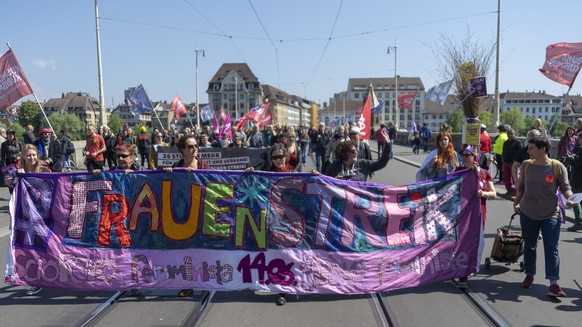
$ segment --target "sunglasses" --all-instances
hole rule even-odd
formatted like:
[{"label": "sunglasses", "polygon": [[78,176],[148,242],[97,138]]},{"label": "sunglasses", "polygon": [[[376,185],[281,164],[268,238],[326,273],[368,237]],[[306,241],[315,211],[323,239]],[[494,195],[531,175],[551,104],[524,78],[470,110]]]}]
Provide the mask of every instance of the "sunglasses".
[{"label": "sunglasses", "polygon": [[193,149],[198,148],[198,145],[194,145],[191,144],[187,145],[188,150],[189,149]]},{"label": "sunglasses", "polygon": [[120,158],[124,159],[130,156],[129,154],[116,154],[116,158]]},{"label": "sunglasses", "polygon": [[358,150],[356,149],[352,149],[348,152],[351,154],[357,154],[358,152]]},{"label": "sunglasses", "polygon": [[467,157],[471,157],[474,155],[469,153],[465,153],[461,155],[463,156],[461,157],[469,158]]},{"label": "sunglasses", "polygon": [[283,155],[280,155],[276,156],[272,156],[272,160],[282,160],[287,156]]}]

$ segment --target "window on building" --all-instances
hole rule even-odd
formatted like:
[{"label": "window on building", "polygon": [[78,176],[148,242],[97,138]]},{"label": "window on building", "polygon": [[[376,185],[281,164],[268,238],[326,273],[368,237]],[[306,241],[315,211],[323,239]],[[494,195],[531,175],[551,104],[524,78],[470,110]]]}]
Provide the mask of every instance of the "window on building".
[{"label": "window on building", "polygon": [[355,99],[359,99],[360,95],[360,94],[356,92],[355,91],[354,96]]},{"label": "window on building", "polygon": [[441,113],[439,116],[439,119],[443,119],[443,115]]},{"label": "window on building", "polygon": [[535,114],[536,112],[536,108],[532,108],[532,113]]},{"label": "window on building", "polygon": [[529,113],[529,108],[526,108],[526,113]]},{"label": "window on building", "polygon": [[549,110],[548,107],[546,107],[545,110],[546,114]]}]

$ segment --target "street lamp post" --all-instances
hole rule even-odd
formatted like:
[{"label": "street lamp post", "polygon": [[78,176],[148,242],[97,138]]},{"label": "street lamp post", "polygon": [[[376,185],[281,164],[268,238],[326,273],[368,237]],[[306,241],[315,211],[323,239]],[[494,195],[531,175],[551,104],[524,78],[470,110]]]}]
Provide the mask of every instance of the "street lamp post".
[{"label": "street lamp post", "polygon": [[399,114],[398,93],[398,85],[397,64],[397,48],[396,41],[394,46],[389,46],[388,49],[387,53],[390,54],[390,50],[392,49],[394,50],[394,54],[395,62],[394,66],[395,92],[395,103],[394,107],[395,117],[394,115],[395,127],[398,132],[399,126]]},{"label": "street lamp post", "polygon": [[195,50],[196,58],[196,102],[197,122],[197,128],[201,128],[200,112],[199,103],[198,80],[198,57],[199,53],[201,53],[203,58],[205,56],[205,52],[204,49],[200,49],[196,48]]},{"label": "street lamp post", "polygon": [[238,113],[238,80],[237,76],[234,76],[235,82],[235,120],[238,119],[239,114]]}]

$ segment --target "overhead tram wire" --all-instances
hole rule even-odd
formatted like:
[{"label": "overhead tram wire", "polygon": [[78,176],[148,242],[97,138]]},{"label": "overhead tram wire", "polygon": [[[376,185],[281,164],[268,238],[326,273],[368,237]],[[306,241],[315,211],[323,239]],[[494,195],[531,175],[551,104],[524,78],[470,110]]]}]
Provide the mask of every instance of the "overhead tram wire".
[{"label": "overhead tram wire", "polygon": [[[280,87],[280,77],[279,66],[278,49],[275,45],[272,39],[264,25],[255,8],[251,1],[252,0],[248,0],[249,3],[259,22],[268,38],[275,50],[276,61],[277,77],[277,86]],[[282,42],[282,41],[283,40],[279,41]]]},{"label": "overhead tram wire", "polygon": [[[105,17],[101,16],[99,20],[106,20],[130,24],[153,27],[163,29],[167,29],[195,33],[224,38],[235,39],[241,39],[265,41],[272,41],[271,39],[262,37],[238,35],[234,35],[223,33],[215,33],[179,27],[133,21],[129,20],[110,17]],[[339,39],[355,37],[386,32],[395,30],[447,22],[485,15],[496,14],[496,11],[492,12],[489,12],[438,20],[412,24],[392,27],[376,30],[359,32],[350,34],[334,36],[332,39]],[[287,42],[297,42],[316,41],[329,40],[329,37],[321,37],[317,38],[308,38],[286,39],[277,39],[280,43]]]},{"label": "overhead tram wire", "polygon": [[[220,27],[215,24],[199,10],[187,0],[184,0],[191,8],[201,16],[211,25],[218,31],[224,35],[227,35]],[[243,60],[245,62],[247,61],[245,57],[234,41],[232,36],[228,36],[228,38],[231,43]]]},{"label": "overhead tram wire", "polygon": [[333,33],[335,29],[341,9],[343,5],[343,0],[341,0],[336,16],[333,23],[331,31],[325,46],[318,62],[314,70],[309,79],[306,83],[305,85],[306,87],[310,84],[320,65],[324,57],[330,43],[332,39]]}]

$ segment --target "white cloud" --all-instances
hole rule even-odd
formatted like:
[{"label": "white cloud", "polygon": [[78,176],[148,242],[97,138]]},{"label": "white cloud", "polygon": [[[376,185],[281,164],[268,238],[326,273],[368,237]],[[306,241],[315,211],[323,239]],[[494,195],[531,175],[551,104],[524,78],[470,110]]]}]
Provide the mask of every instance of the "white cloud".
[{"label": "white cloud", "polygon": [[48,69],[55,71],[57,70],[56,65],[56,61],[54,60],[34,59],[33,62],[34,65],[41,70]]}]

